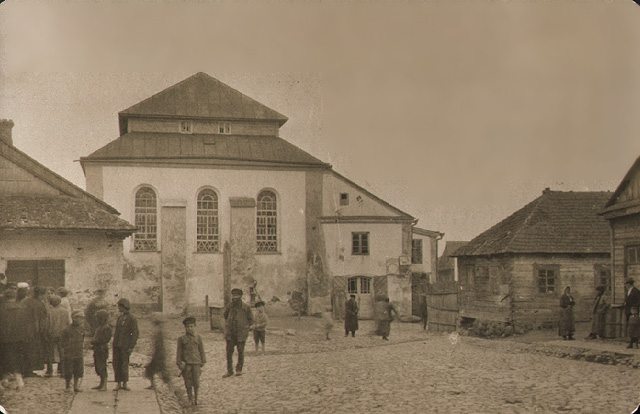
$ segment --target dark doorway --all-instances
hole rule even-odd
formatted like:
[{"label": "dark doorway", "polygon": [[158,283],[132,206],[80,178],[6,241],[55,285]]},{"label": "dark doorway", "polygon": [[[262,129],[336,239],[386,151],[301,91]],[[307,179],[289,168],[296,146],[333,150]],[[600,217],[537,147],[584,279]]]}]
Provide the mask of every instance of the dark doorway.
[{"label": "dark doorway", "polygon": [[428,281],[426,273],[412,273],[411,276],[412,300],[412,314],[416,316],[421,316],[421,306],[424,300],[426,300],[426,293],[427,285]]},{"label": "dark doorway", "polygon": [[10,260],[7,262],[6,275],[9,281],[14,283],[23,282],[27,282],[32,286],[55,287],[60,287],[65,285],[65,260]]}]

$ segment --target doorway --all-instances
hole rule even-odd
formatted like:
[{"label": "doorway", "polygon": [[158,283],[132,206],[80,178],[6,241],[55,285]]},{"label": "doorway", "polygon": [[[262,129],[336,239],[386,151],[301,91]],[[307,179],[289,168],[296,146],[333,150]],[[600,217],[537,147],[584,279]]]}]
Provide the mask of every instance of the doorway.
[{"label": "doorway", "polygon": [[13,283],[26,282],[31,286],[53,287],[55,288],[65,286],[65,260],[10,260],[7,262],[6,275],[8,280]]},{"label": "doorway", "polygon": [[373,319],[373,305],[372,282],[372,278],[364,276],[357,276],[355,277],[351,277],[347,279],[347,295],[355,294],[359,307],[359,319]]}]

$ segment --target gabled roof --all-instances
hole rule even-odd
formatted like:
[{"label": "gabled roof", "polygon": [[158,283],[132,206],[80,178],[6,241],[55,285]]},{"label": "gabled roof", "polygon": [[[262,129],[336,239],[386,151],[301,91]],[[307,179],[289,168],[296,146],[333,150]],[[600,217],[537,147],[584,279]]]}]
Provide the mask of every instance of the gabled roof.
[{"label": "gabled roof", "polygon": [[[281,125],[287,121],[287,117],[271,109],[205,73],[199,72],[180,82],[120,112],[119,117],[122,121],[131,116],[198,118],[223,119],[228,120],[253,120],[276,121]],[[123,131],[121,121],[121,134],[125,133],[127,128]]]},{"label": "gabled roof", "polygon": [[460,248],[467,245],[470,241],[446,241],[444,250],[442,255],[438,259],[438,271],[446,270],[454,268],[454,263],[452,259],[452,255]]},{"label": "gabled roof", "polygon": [[443,237],[444,233],[436,231],[420,228],[416,226],[414,226],[411,231],[415,234],[432,238],[436,238],[439,239]]},{"label": "gabled roof", "polygon": [[48,184],[62,193],[70,196],[86,200],[94,204],[112,214],[120,215],[118,211],[108,204],[77,186],[60,176],[15,147],[0,140],[0,156],[4,157]]},{"label": "gabled roof", "polygon": [[610,253],[609,225],[598,213],[612,194],[609,192],[566,192],[545,190],[542,195],[513,214],[484,232],[456,251],[452,256],[467,256],[490,255],[508,253],[563,253],[567,254],[594,253]]},{"label": "gabled roof", "polygon": [[630,212],[635,213],[639,205],[640,207],[640,199],[631,200],[619,202],[618,199],[630,183],[640,167],[640,157],[638,157],[623,178],[605,205],[601,213],[602,214],[608,217],[620,215],[624,215]]},{"label": "gabled roof", "polygon": [[133,132],[124,135],[109,143],[86,157],[81,157],[81,162],[90,161],[103,161],[142,160],[147,161],[162,160],[188,164],[198,160],[211,164],[220,164],[232,161],[253,162],[302,166],[325,167],[329,166],[296,146],[276,136],[264,136],[209,134],[196,134]]},{"label": "gabled roof", "polygon": [[11,229],[76,230],[93,230],[110,231],[127,235],[135,231],[136,227],[106,211],[90,200],[66,196],[0,196],[0,231]]}]

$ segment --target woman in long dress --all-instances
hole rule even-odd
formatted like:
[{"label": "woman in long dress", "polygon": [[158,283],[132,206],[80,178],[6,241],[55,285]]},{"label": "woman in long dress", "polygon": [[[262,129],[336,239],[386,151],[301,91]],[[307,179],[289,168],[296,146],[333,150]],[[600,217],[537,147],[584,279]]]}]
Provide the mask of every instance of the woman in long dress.
[{"label": "woman in long dress", "polygon": [[559,330],[559,335],[563,337],[566,340],[574,340],[573,336],[575,331],[574,315],[574,311],[573,309],[575,302],[570,292],[570,287],[566,286],[563,294],[560,299],[560,307]]},{"label": "woman in long dress", "polygon": [[586,339],[596,339],[597,337],[604,338],[605,336],[605,326],[606,314],[609,308],[609,304],[605,292],[607,287],[603,286],[596,286],[596,294],[592,308],[592,319],[590,335]]}]

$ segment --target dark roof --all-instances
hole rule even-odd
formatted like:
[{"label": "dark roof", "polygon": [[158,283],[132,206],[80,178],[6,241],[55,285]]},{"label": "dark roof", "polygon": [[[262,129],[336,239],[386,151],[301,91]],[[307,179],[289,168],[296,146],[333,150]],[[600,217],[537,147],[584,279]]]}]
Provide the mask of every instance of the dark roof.
[{"label": "dark roof", "polygon": [[607,221],[597,215],[611,195],[611,192],[565,192],[545,190],[541,196],[470,241],[467,245],[458,249],[452,256],[471,256],[509,253],[610,253],[609,227]]},{"label": "dark roof", "polygon": [[199,72],[180,82],[120,112],[119,117],[124,119],[130,116],[154,116],[192,118],[206,118],[232,120],[269,120],[276,121],[281,125],[287,121],[287,117],[271,109],[205,73]]},{"label": "dark roof", "polygon": [[287,141],[275,136],[228,135],[218,134],[193,134],[138,132],[132,132],[124,135],[109,143],[81,160],[116,160],[139,159],[151,160],[158,159],[167,160],[171,159],[177,162],[190,162],[187,160],[207,160],[211,163],[218,161],[246,161],[317,166],[329,166]]},{"label": "dark roof", "polygon": [[101,208],[91,201],[67,196],[0,196],[0,230],[9,229],[40,229],[63,230],[91,230],[112,231],[118,233],[130,234],[137,230],[134,226]]},{"label": "dark roof", "polygon": [[609,199],[601,212],[606,217],[614,217],[638,212],[638,206],[640,206],[640,199],[635,199],[623,201],[618,201],[620,196],[630,183],[634,176],[634,175],[640,166],[640,157],[638,157],[622,179],[618,186]]},{"label": "dark roof", "polygon": [[79,198],[90,201],[105,210],[113,214],[120,215],[116,209],[57,174],[15,147],[0,140],[0,156],[4,157],[48,184],[62,193],[70,196]]},{"label": "dark roof", "polygon": [[442,255],[438,259],[438,270],[440,271],[454,268],[454,264],[452,256],[458,249],[468,244],[470,241],[446,241],[445,248]]}]

